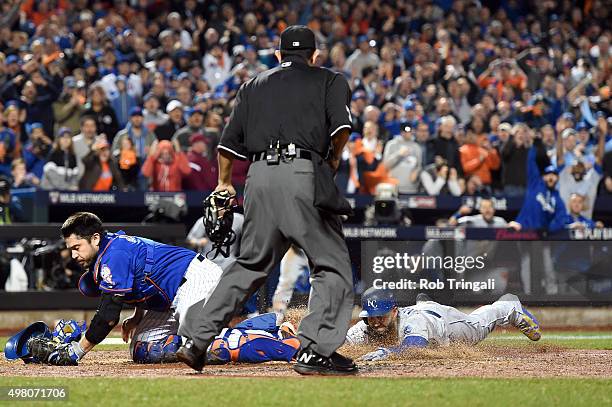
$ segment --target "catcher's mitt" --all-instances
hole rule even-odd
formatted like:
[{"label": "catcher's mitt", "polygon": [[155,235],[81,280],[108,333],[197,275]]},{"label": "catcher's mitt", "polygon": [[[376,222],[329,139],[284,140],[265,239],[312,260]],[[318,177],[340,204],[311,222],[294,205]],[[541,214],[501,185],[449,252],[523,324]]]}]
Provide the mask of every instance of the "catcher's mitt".
[{"label": "catcher's mitt", "polygon": [[27,347],[32,358],[31,362],[38,363],[45,363],[48,361],[49,357],[61,344],[60,342],[41,336],[37,336],[29,339],[27,345]]},{"label": "catcher's mitt", "polygon": [[79,358],[72,349],[73,343],[62,343],[55,340],[42,337],[33,337],[28,342],[28,348],[32,356],[33,360],[39,363],[46,363],[58,366],[77,366]]}]

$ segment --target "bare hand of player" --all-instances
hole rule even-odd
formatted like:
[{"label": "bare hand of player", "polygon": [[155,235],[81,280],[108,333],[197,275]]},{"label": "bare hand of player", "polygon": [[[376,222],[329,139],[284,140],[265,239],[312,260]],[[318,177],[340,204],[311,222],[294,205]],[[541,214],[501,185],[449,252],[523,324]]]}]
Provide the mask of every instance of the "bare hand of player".
[{"label": "bare hand of player", "polygon": [[125,319],[122,324],[121,329],[122,338],[125,343],[128,343],[129,340],[132,339],[135,329],[137,326],[139,321],[133,316],[132,316]]},{"label": "bare hand of player", "polygon": [[231,184],[219,183],[215,189],[215,192],[226,191],[228,191],[231,195],[235,196],[236,194],[235,188]]}]

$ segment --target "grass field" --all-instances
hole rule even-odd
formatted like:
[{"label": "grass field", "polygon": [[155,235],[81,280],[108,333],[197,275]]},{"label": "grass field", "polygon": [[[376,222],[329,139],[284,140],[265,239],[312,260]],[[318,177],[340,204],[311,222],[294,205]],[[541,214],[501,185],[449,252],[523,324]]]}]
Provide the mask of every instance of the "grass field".
[{"label": "grass field", "polygon": [[64,406],[80,405],[129,406],[143,405],[158,406],[212,406],[227,405],[246,406],[378,406],[382,407],[401,406],[544,406],[548,405],[589,406],[602,406],[612,404],[612,382],[607,380],[563,379],[517,379],[507,380],[485,379],[362,379],[340,378],[208,378],[192,380],[172,379],[123,379],[101,378],[67,379],[31,378],[2,378],[2,386],[68,386],[68,401],[43,403],[39,401],[12,403],[19,406],[33,405],[38,406],[60,404]]},{"label": "grass field", "polygon": [[[54,405],[78,405],[131,406],[136,405],[159,406],[213,406],[226,405],[245,406],[378,406],[471,406],[597,406],[612,405],[612,379],[567,377],[535,378],[526,377],[508,378],[490,378],[467,377],[457,378],[435,377],[420,378],[368,377],[346,378],[296,377],[287,369],[286,377],[225,377],[189,374],[178,377],[170,372],[168,377],[137,378],[121,377],[16,377],[10,373],[0,378],[0,386],[67,386],[69,400],[51,402],[29,401],[12,402],[0,400],[0,405],[33,406]],[[536,346],[546,348],[598,350],[605,352],[612,349],[612,332],[549,331]],[[515,332],[505,333],[501,332],[490,336],[484,343],[494,346],[515,349],[518,355],[523,347],[533,345]],[[99,345],[99,351],[125,350],[127,345]],[[4,346],[6,338],[0,338],[0,346]]]}]

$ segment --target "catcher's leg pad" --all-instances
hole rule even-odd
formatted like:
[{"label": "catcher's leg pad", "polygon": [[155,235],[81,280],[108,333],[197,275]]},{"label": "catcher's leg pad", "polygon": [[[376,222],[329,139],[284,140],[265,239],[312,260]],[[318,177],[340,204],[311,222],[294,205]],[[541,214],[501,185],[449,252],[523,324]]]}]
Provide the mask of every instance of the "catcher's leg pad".
[{"label": "catcher's leg pad", "polygon": [[52,335],[48,326],[43,321],[39,321],[32,324],[10,338],[7,342],[4,349],[5,356],[7,360],[15,360],[21,358],[27,363],[34,362],[39,362],[33,358],[27,345],[30,339],[36,337],[42,337],[47,339],[51,339]]},{"label": "catcher's leg pad", "polygon": [[[270,361],[285,361],[290,362],[293,358],[300,346],[299,340],[295,337],[289,337],[282,339],[269,335],[260,334],[251,332],[244,332],[234,328],[229,335],[224,335],[215,339],[210,346],[207,353],[207,360],[209,364],[223,364],[231,362],[254,363],[258,363]],[[275,313],[270,315],[275,317]]]},{"label": "catcher's leg pad", "polygon": [[133,348],[132,357],[135,363],[149,364],[162,363],[172,363],[177,361],[176,354],[182,342],[181,336],[177,335],[169,335],[165,340],[154,342],[136,341]]}]

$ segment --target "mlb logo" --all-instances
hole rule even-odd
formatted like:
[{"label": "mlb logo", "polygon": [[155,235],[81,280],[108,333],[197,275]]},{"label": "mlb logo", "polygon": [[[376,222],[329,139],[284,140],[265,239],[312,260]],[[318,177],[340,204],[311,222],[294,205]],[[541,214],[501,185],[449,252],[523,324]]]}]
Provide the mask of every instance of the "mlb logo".
[{"label": "mlb logo", "polygon": [[296,47],[300,46],[300,42],[298,41],[294,41],[293,43],[292,41],[292,46]]}]

